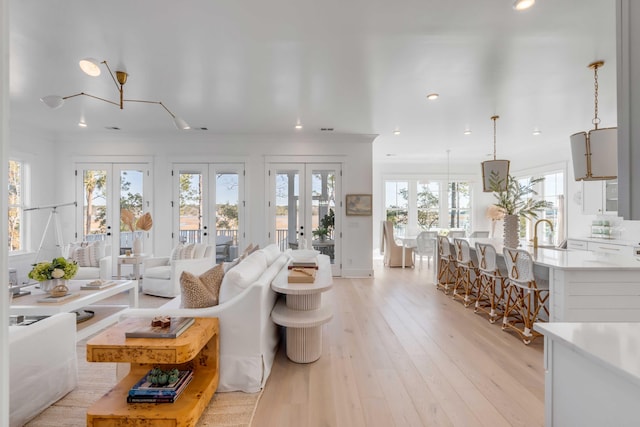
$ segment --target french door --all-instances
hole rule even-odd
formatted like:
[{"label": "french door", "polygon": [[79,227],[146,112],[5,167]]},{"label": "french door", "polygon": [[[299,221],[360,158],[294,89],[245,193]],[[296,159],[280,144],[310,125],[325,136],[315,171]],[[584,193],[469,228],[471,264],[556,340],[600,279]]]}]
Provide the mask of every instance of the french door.
[{"label": "french door", "polygon": [[271,240],[277,242],[282,251],[288,248],[298,249],[305,248],[313,248],[330,257],[333,275],[339,276],[341,272],[341,203],[340,189],[341,163],[272,163],[268,165],[269,185],[269,233]]},{"label": "french door", "polygon": [[[149,231],[139,230],[124,223],[121,214],[123,210],[129,211],[136,220],[143,214],[152,211],[151,201],[152,187],[150,163],[77,163],[76,168],[76,190],[77,210],[76,239],[86,241],[104,240],[111,245],[113,259],[133,248],[133,239],[137,237],[142,239],[144,247],[143,252],[149,253],[153,246],[152,235]],[[118,264],[113,262],[113,269]]]},{"label": "french door", "polygon": [[226,243],[225,252],[217,254],[218,261],[232,259],[237,256],[238,246],[244,247],[244,163],[217,164],[203,163],[174,163],[173,169],[174,206],[173,215],[174,230],[173,234],[174,246],[179,243],[204,243],[212,245],[219,243]]}]

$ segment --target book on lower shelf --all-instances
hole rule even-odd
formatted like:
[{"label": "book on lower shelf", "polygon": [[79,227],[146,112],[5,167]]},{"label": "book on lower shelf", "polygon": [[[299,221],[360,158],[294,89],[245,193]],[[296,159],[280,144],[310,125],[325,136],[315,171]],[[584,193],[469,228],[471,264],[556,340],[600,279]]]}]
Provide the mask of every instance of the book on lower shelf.
[{"label": "book on lower shelf", "polygon": [[99,290],[113,285],[117,282],[111,281],[99,280],[95,280],[82,285],[81,285],[80,289],[83,290]]},{"label": "book on lower shelf", "polygon": [[39,303],[56,303],[64,301],[73,298],[77,296],[77,294],[71,293],[67,293],[66,295],[60,296],[55,296],[49,295],[45,297],[41,298],[36,301]]},{"label": "book on lower shelf", "polygon": [[125,331],[125,338],[177,338],[193,324],[195,320],[193,317],[170,317],[170,324],[168,327],[158,326],[151,326],[151,319],[145,319],[148,321],[148,325],[144,326],[140,326],[130,331]]},{"label": "book on lower shelf", "polygon": [[297,261],[291,261],[287,268],[290,270],[296,268],[307,268],[318,269],[318,265],[316,259],[311,259],[313,260]]},{"label": "book on lower shelf", "polygon": [[177,379],[170,383],[163,386],[153,385],[148,378],[153,369],[152,369],[133,386],[129,391],[127,398],[127,403],[173,403],[180,395],[192,380],[193,374],[193,370],[181,370]]}]

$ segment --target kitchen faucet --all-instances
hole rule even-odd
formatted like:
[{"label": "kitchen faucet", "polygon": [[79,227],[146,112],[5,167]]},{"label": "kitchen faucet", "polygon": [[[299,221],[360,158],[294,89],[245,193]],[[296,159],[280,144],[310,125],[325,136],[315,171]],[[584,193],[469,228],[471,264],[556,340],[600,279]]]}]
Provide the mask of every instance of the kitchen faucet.
[{"label": "kitchen faucet", "polygon": [[538,248],[538,244],[537,229],[539,223],[543,222],[547,222],[549,225],[551,229],[552,232],[553,230],[553,225],[551,221],[547,219],[541,219],[536,221],[534,227],[534,231],[533,244],[534,250]]}]

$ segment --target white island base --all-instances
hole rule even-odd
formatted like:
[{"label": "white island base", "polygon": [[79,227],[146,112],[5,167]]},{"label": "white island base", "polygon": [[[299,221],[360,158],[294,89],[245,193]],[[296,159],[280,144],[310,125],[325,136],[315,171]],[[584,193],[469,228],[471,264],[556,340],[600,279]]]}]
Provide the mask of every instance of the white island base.
[{"label": "white island base", "polygon": [[545,335],[544,352],[545,378],[545,425],[560,427],[568,426],[593,427],[611,426],[622,427],[640,426],[640,417],[637,410],[640,399],[640,323],[536,323],[534,329]]}]

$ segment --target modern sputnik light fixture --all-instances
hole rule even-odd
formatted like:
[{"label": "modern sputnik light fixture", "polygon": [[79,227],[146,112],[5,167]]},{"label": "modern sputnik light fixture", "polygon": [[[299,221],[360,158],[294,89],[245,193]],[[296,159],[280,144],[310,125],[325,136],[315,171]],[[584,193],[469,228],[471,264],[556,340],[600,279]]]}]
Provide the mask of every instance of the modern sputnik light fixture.
[{"label": "modern sputnik light fixture", "polygon": [[95,77],[101,75],[100,64],[104,64],[113,80],[119,93],[119,102],[113,101],[83,92],[63,97],[55,95],[46,96],[40,99],[44,104],[53,109],[59,108],[63,105],[65,100],[79,96],[86,96],[106,102],[117,106],[123,110],[125,102],[132,102],[153,104],[157,104],[164,108],[173,119],[175,126],[180,130],[188,130],[192,128],[181,118],[177,116],[171,111],[160,101],[155,101],[131,99],[124,99],[123,87],[127,80],[128,74],[124,71],[116,71],[114,75],[106,60],[99,62],[92,58],[86,58],[79,61],[80,68],[88,75]]},{"label": "modern sputnik light fixture", "polygon": [[599,129],[600,118],[598,116],[598,68],[604,65],[604,61],[597,61],[588,65],[594,70],[594,118],[592,121],[594,129],[587,132],[582,132],[576,133],[570,136],[570,140],[574,172],[575,181],[586,181],[607,180],[617,178],[617,127]]},{"label": "modern sputnik light fixture", "polygon": [[482,162],[483,188],[483,192],[506,191],[509,172],[510,160],[496,160],[496,121],[500,117],[496,115],[491,117],[493,124],[493,160],[490,160]]}]

